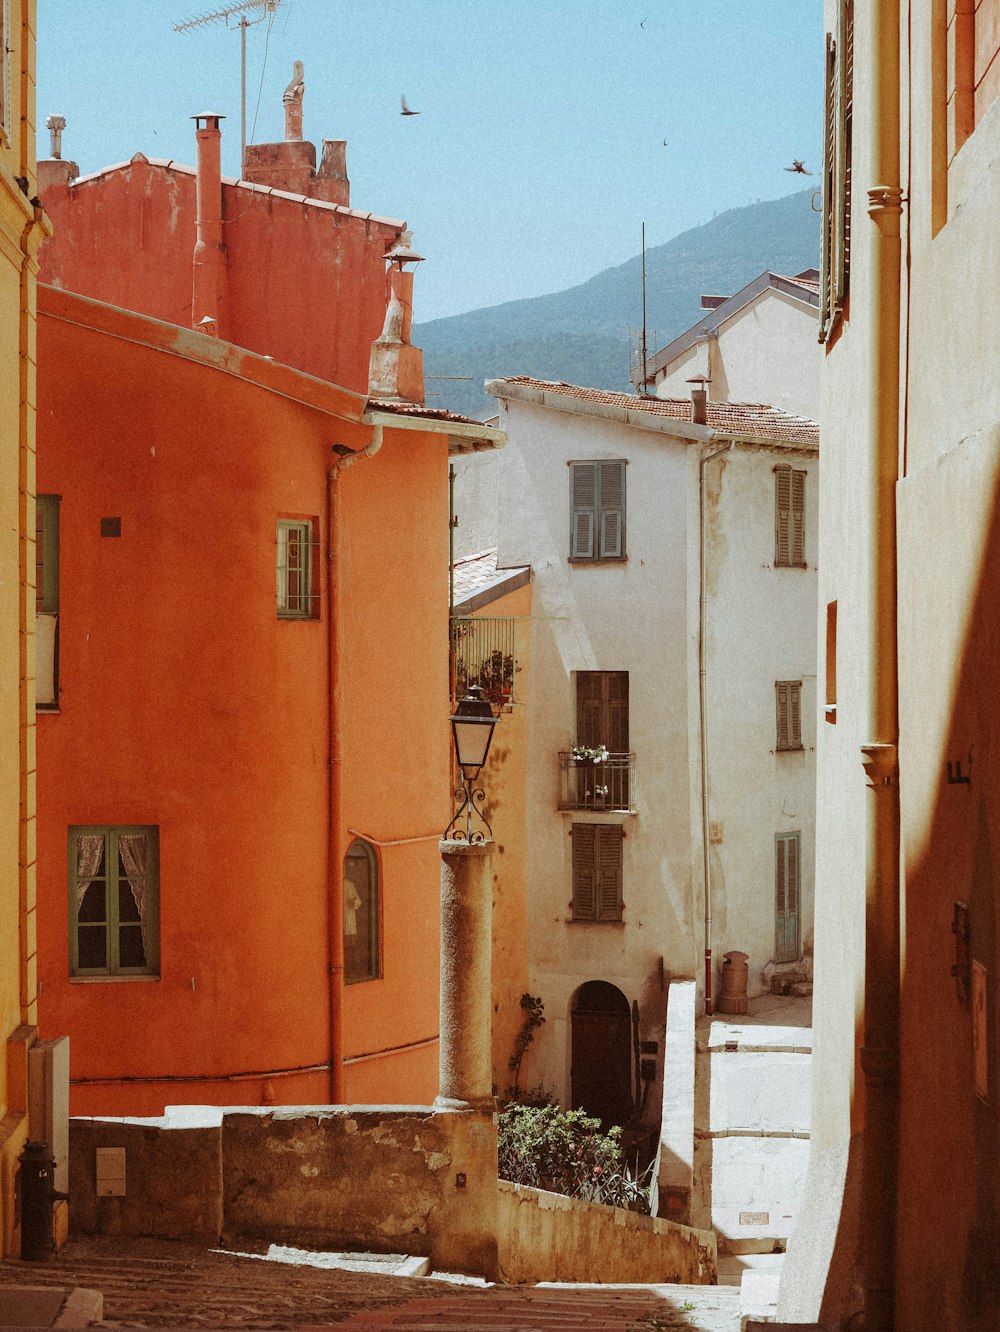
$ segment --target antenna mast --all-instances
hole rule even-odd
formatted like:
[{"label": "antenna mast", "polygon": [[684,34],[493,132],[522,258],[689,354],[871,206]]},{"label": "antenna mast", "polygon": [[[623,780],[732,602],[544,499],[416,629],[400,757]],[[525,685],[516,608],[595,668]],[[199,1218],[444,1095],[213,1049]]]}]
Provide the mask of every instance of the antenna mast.
[{"label": "antenna mast", "polygon": [[[181,33],[210,24],[223,21],[227,29],[239,27],[241,35],[241,156],[240,173],[242,178],[245,172],[246,138],[246,31],[249,26],[253,26],[276,12],[281,0],[241,0],[204,15],[194,17],[173,25],[173,31]],[[263,9],[259,17],[251,21],[247,16],[247,12]],[[235,24],[230,23],[230,19],[236,15],[240,16]]]},{"label": "antenna mast", "polygon": [[645,396],[647,388],[647,322],[646,299],[646,257],[645,234],[645,224],[643,221],[642,226],[642,328],[641,355],[641,370],[640,393]]}]

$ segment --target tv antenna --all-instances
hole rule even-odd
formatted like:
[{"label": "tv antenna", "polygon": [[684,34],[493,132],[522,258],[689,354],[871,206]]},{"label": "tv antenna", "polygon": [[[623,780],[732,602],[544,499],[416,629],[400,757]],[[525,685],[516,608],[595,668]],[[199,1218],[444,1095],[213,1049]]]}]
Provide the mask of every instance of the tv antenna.
[{"label": "tv antenna", "polygon": [[[246,33],[248,28],[262,22],[276,12],[282,0],[240,0],[240,2],[226,5],[219,9],[201,16],[194,17],[173,25],[174,32],[182,33],[222,21],[227,29],[240,28],[241,38],[241,178],[245,173],[246,139]],[[252,11],[263,11],[254,20],[247,17]]]}]

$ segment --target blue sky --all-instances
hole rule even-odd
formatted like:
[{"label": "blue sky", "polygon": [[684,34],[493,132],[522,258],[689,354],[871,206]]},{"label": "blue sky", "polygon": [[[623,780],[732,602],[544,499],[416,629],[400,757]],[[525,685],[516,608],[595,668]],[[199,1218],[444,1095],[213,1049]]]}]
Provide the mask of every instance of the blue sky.
[{"label": "blue sky", "polygon": [[[651,246],[723,210],[801,189],[804,180],[781,169],[797,156],[816,171],[821,145],[823,46],[821,0],[344,0],[280,0],[278,12],[248,33],[248,120],[252,124],[260,88],[254,142],[282,138],[281,96],[296,58],[305,62],[305,135],[318,145],[324,137],[347,139],[353,206],[409,221],[417,249],[429,259],[417,272],[417,321],[565,288],[638,254],[643,220]],[[224,171],[239,171],[240,34],[215,24],[181,35],[171,25],[233,0],[38,0],[38,121],[55,111],[68,117],[63,151],[89,172],[140,151],[189,163],[194,160],[192,113],[224,113]],[[399,115],[401,93],[420,116]],[[39,156],[47,154],[47,132],[39,128]]]}]

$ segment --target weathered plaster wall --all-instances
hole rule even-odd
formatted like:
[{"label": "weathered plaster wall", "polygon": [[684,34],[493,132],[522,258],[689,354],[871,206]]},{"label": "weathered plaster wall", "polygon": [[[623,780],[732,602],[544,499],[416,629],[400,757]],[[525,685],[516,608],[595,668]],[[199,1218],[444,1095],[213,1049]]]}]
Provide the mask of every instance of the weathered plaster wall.
[{"label": "weathered plaster wall", "polygon": [[668,988],[663,1066],[663,1097],[656,1172],[657,1199],[656,1214],[686,1224],[690,1221],[694,1176],[695,1130],[695,1021],[697,986],[693,980],[672,980]]},{"label": "weathered plaster wall", "polygon": [[27,1052],[36,1016],[34,635],[35,427],[35,255],[42,236],[42,221],[28,201],[35,195],[35,0],[9,0],[9,27],[4,31],[8,134],[0,134],[0,1257],[16,1252],[14,1185],[17,1158],[27,1137]]},{"label": "weathered plaster wall", "polygon": [[[528,760],[528,728],[532,702],[530,694],[531,586],[527,585],[485,606],[477,615],[514,617],[515,659],[514,704],[502,710],[482,777],[486,796],[485,807],[493,832],[492,999],[492,1055],[493,1081],[497,1094],[504,1096],[514,1077],[508,1065],[524,1016],[519,999],[528,989],[528,921],[526,819],[525,789]],[[535,1083],[531,1047],[521,1065],[521,1087]]]},{"label": "weathered plaster wall", "polygon": [[[447,569],[446,439],[387,429],[379,455],[361,461],[342,477],[334,562],[327,561],[330,442],[358,449],[370,441],[356,396],[216,341],[46,288],[41,321],[41,490],[61,496],[60,711],[40,717],[40,830],[43,1035],[71,1034],[75,1112],[160,1113],[166,1100],[320,1102],[330,1098],[330,1060],[349,1055],[348,1096],[361,1089],[377,1100],[431,1098],[437,1089],[437,839],[447,820],[447,610],[441,593]],[[68,974],[67,825],[157,824],[160,831],[160,974],[158,979],[70,981]],[[332,1049],[330,960],[341,921],[331,915],[331,877],[357,834],[373,839],[381,863],[381,979],[346,988],[344,1051]],[[278,516],[310,517],[317,522],[320,613],[316,620],[278,620],[275,611],[275,521]],[[328,574],[342,590],[336,700],[331,697]],[[370,762],[392,733],[413,745],[391,768]],[[330,864],[331,753],[344,773]],[[120,539],[100,538],[100,517],[121,517]],[[393,708],[371,709],[371,697],[393,698]]]},{"label": "weathered plaster wall", "polygon": [[[815,808],[816,662],[816,606],[818,539],[818,464],[815,452],[738,447],[706,463],[707,569],[707,623],[706,684],[709,767],[709,808],[713,890],[713,947],[718,995],[724,954],[731,949],[749,953],[751,995],[768,988],[760,972],[775,959],[775,834],[799,833],[799,948],[811,955]],[[775,567],[775,464],[781,462],[805,472],[805,568]],[[802,749],[782,752],[776,749],[776,681],[801,681]]]},{"label": "weathered plaster wall", "polygon": [[688,397],[691,387],[684,381],[696,374],[709,373],[713,382],[707,387],[711,401],[760,402],[816,420],[819,412],[821,351],[816,339],[816,310],[772,288],[764,292],[720,326],[717,339],[699,344],[682,354],[657,381],[655,390],[658,397]]},{"label": "weathered plaster wall", "polygon": [[668,1221],[500,1181],[498,1195],[500,1271],[504,1281],[515,1283],[546,1281],[620,1283],[630,1282],[714,1284],[716,1273],[716,1240],[711,1231],[699,1231]]},{"label": "weathered plaster wall", "polygon": [[[688,709],[685,551],[688,537],[686,444],[604,419],[542,409],[514,401],[500,415],[509,440],[501,455],[499,565],[531,564],[533,570],[532,639],[528,696],[545,704],[531,707],[527,720],[526,837],[528,911],[532,921],[528,960],[528,990],[544,1000],[546,1019],[529,1054],[531,1085],[541,1083],[566,1104],[570,1095],[570,1013],[574,992],[587,980],[605,980],[639,1003],[642,1039],[663,1041],[665,991],[661,983],[660,958],[668,972],[694,974],[696,959],[691,896],[691,833],[688,808]],[[576,742],[575,671],[628,670],[631,750],[636,753],[637,815],[558,812],[559,754]],[[569,460],[628,457],[626,563],[569,564]],[[602,819],[624,825],[622,924],[583,924],[571,921],[571,824]],[[659,1122],[659,1080],[650,1087],[647,1110],[651,1125]]]},{"label": "weathered plaster wall", "polygon": [[494,451],[473,453],[453,458],[452,463],[455,470],[454,509],[458,521],[454,533],[455,559],[457,560],[498,546],[499,494],[502,451]]},{"label": "weathered plaster wall", "polygon": [[[219,325],[220,336],[256,352],[361,392],[367,387],[371,343],[381,331],[387,301],[384,256],[402,224],[226,179],[223,185],[222,217],[226,250],[226,312]],[[195,177],[192,167],[153,162],[138,154],[127,164],[46,189],[44,202],[56,229],[41,255],[42,281],[183,326],[190,326],[195,236]]]},{"label": "weathered plaster wall", "polygon": [[[298,1107],[274,1111],[234,1108],[193,1116],[190,1107],[161,1121],[73,1120],[71,1140],[72,1217],[79,1232],[216,1240],[221,1234],[430,1256],[436,1268],[497,1277],[496,1130],[493,1114],[397,1106],[348,1108]],[[95,1148],[116,1146],[126,1150],[126,1190],[124,1198],[95,1197]]]}]

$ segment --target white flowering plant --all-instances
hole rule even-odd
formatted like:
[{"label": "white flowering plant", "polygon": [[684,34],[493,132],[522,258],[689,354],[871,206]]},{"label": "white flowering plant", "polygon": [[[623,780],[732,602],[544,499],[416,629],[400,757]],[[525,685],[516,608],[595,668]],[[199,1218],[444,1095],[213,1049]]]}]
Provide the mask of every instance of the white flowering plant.
[{"label": "white flowering plant", "polygon": [[611,756],[605,744],[597,747],[589,747],[581,745],[575,745],[570,750],[571,756],[575,761],[599,764],[607,762]]}]

